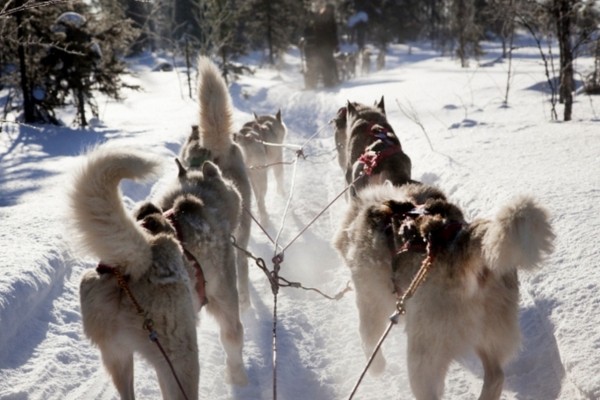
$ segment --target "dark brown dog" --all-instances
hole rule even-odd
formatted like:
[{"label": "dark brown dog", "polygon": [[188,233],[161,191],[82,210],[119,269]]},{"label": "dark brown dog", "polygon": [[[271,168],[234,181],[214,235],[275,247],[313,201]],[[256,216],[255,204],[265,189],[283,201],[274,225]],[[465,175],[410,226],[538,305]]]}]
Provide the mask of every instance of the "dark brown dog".
[{"label": "dark brown dog", "polygon": [[354,182],[354,191],[360,190],[368,184],[381,183],[387,180],[395,186],[400,186],[411,182],[411,160],[403,151],[399,140],[388,121],[385,112],[383,96],[380,101],[373,106],[366,105],[354,102],[348,102],[346,106],[340,109],[333,121],[335,125],[335,138],[339,164],[344,172],[348,184]]}]

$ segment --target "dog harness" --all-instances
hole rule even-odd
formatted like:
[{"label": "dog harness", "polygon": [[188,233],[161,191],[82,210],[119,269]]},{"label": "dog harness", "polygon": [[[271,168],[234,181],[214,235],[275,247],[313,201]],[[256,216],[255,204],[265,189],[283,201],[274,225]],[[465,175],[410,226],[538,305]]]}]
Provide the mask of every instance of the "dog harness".
[{"label": "dog harness", "polygon": [[456,220],[446,220],[441,230],[436,230],[434,236],[431,231],[428,236],[424,238],[420,233],[414,222],[421,217],[435,214],[429,212],[423,204],[420,204],[407,211],[392,212],[386,220],[382,224],[382,230],[386,235],[389,249],[391,254],[392,272],[392,280],[395,290],[396,295],[400,297],[404,291],[395,282],[394,275],[398,268],[398,260],[401,255],[408,252],[427,254],[428,259],[433,260],[437,253],[443,247],[451,247],[455,242],[464,228],[464,223]]},{"label": "dog harness", "polygon": [[[364,173],[369,176],[373,174],[374,170],[381,162],[383,160],[398,153],[402,153],[402,148],[400,142],[391,130],[387,129],[381,125],[372,123],[368,125],[368,134],[377,140],[366,148],[364,153],[356,160],[364,165]],[[379,145],[384,146],[384,150],[378,150],[373,149]]]},{"label": "dog harness", "polygon": [[[200,307],[202,307],[208,303],[208,299],[206,293],[206,283],[203,271],[200,263],[194,255],[184,247],[180,228],[174,216],[172,209],[164,213],[164,215],[174,228],[179,242],[181,246],[186,259],[191,263],[194,268],[196,281],[195,288],[200,303]],[[96,272],[101,275],[108,274],[119,276],[118,271],[118,267],[113,266],[100,262],[96,268]],[[127,276],[121,278],[127,280]]]}]

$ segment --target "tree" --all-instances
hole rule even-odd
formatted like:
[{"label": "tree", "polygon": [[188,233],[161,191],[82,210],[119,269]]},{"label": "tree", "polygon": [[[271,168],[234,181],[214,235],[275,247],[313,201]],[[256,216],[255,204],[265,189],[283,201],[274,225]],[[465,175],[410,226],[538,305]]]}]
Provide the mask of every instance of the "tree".
[{"label": "tree", "polygon": [[453,36],[457,41],[457,46],[456,53],[461,62],[461,67],[468,67],[469,63],[468,61],[469,57],[478,57],[482,53],[479,45],[479,41],[482,35],[481,28],[475,23],[475,5],[474,0],[453,0],[451,6],[451,28]]},{"label": "tree", "polygon": [[242,17],[244,31],[249,33],[248,41],[255,47],[268,49],[268,59],[270,64],[275,64],[275,61],[282,52],[285,51],[290,43],[297,42],[304,25],[305,19],[305,12],[302,2],[295,0],[252,0],[247,2]]},{"label": "tree", "polygon": [[120,75],[125,73],[125,65],[121,59],[128,43],[132,41],[134,33],[129,22],[125,21],[110,22],[106,19],[95,21],[91,18],[87,19],[81,14],[74,12],[65,12],[58,17],[50,28],[60,47],[51,47],[41,62],[44,79],[43,83],[44,97],[41,104],[49,110],[65,104],[70,94],[74,100],[80,125],[85,127],[88,123],[86,116],[86,106],[90,107],[93,115],[97,115],[97,108],[94,101],[94,91],[98,91],[116,99],[120,99],[120,88],[125,87],[132,87],[121,82]]},{"label": "tree", "polygon": [[572,117],[572,112],[574,85],[573,50],[571,40],[573,25],[574,10],[572,8],[574,2],[571,0],[552,0],[552,12],[556,26],[556,30],[560,53],[559,92],[559,101],[564,104],[564,121],[570,121]]},{"label": "tree", "polygon": [[202,4],[200,11],[200,20],[203,21],[203,38],[202,42],[205,47],[200,51],[205,54],[212,53],[220,59],[220,67],[223,72],[224,78],[228,81],[233,69],[232,59],[240,55],[244,54],[248,47],[248,41],[243,39],[243,34],[240,29],[243,11],[241,0],[205,0]]},{"label": "tree", "polygon": [[[91,17],[88,6],[80,2],[71,2],[37,7],[26,7],[1,19],[0,28],[3,34],[0,51],[3,55],[0,70],[13,72],[2,75],[3,83],[12,88],[17,88],[22,98],[24,113],[23,119],[27,122],[47,122],[58,123],[54,113],[56,108],[73,103],[76,107],[80,125],[87,125],[86,107],[91,108],[92,114],[97,113],[93,99],[95,90],[114,98],[119,98],[120,89],[127,86],[119,78],[125,71],[125,65],[122,59],[135,33],[128,21],[108,15],[97,19]],[[10,68],[17,64],[19,68]],[[19,4],[36,4],[20,2]]]}]

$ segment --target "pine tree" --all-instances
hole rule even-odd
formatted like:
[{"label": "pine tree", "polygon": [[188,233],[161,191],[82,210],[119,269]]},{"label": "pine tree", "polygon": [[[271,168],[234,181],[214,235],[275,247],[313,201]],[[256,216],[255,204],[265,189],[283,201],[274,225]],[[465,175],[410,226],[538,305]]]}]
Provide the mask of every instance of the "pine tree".
[{"label": "pine tree", "polygon": [[83,126],[87,125],[86,106],[95,116],[97,111],[94,101],[94,92],[98,91],[114,98],[120,98],[120,89],[127,86],[121,80],[119,76],[125,72],[125,65],[122,60],[135,33],[128,21],[107,15],[103,18],[95,19],[90,16],[88,6],[83,3],[71,3],[29,8],[3,19],[2,32],[7,33],[0,42],[3,64],[0,69],[4,69],[10,65],[19,65],[19,69],[8,76],[3,76],[5,84],[18,89],[22,97],[25,122],[47,122],[58,123],[55,117],[56,108],[72,103],[76,106],[79,123]]},{"label": "pine tree", "polygon": [[251,34],[248,38],[254,47],[263,48],[267,47],[268,51],[269,64],[274,64],[279,54],[286,50],[290,43],[297,43],[304,26],[306,13],[302,2],[295,0],[253,0],[246,3],[245,14],[242,19],[246,21],[244,24],[244,30]]}]

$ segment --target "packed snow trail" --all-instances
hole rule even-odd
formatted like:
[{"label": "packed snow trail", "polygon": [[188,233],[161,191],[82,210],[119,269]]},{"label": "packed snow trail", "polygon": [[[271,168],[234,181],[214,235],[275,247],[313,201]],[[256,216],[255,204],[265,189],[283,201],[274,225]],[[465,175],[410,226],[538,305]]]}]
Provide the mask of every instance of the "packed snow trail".
[{"label": "packed snow trail", "polygon": [[[550,123],[546,94],[537,90],[546,79],[536,60],[536,49],[523,46],[515,52],[513,90],[509,107],[502,106],[505,65],[461,69],[455,62],[426,49],[395,46],[389,51],[386,70],[346,82],[333,90],[303,91],[296,54],[286,55],[283,71],[260,69],[252,76],[245,76],[231,86],[237,127],[251,118],[251,112],[272,113],[281,108],[290,143],[301,144],[316,133],[305,149],[306,159],[300,159],[289,214],[280,240],[286,244],[346,186],[335,156],[330,120],[347,100],[371,103],[385,95],[387,114],[413,164],[413,178],[438,186],[463,207],[468,218],[493,215],[494,209],[516,194],[531,194],[550,210],[557,235],[555,254],[536,273],[521,276],[522,298],[520,316],[524,348],[507,368],[503,399],[600,399],[600,335],[598,250],[595,241],[600,225],[597,203],[600,184],[600,144],[593,100],[583,99],[576,103],[576,120],[570,123]],[[195,102],[182,96],[178,81],[182,74],[151,72],[144,62],[138,63],[139,81],[146,91],[132,94],[122,103],[107,102],[101,112],[105,119],[88,130],[4,125],[0,143],[0,255],[3,261],[0,282],[0,399],[117,399],[116,392],[101,364],[98,352],[82,334],[77,287],[83,270],[95,267],[96,260],[79,261],[66,245],[64,195],[71,169],[79,163],[79,154],[91,145],[109,140],[125,146],[145,147],[166,160],[165,178],[154,185],[125,182],[122,188],[130,206],[159,190],[166,180],[176,177],[174,158],[197,115]],[[358,335],[358,319],[352,291],[338,301],[327,300],[317,294],[293,288],[281,288],[278,299],[278,399],[346,399],[366,363]],[[245,388],[224,385],[224,358],[215,321],[202,313],[198,338],[201,351],[201,399],[272,399],[271,357],[272,293],[263,271],[251,266],[251,309],[242,316],[245,329],[244,358],[250,381]],[[351,276],[330,243],[346,205],[343,196],[286,251],[280,275],[333,295],[345,287]],[[358,399],[411,398],[405,363],[405,338],[402,325],[394,327],[383,347],[389,366],[380,378],[367,375],[357,394]],[[447,378],[445,399],[477,399],[482,383],[482,371],[475,358],[471,357],[452,365]],[[142,360],[136,360],[136,395],[140,398],[160,398],[154,371]],[[269,263],[274,253],[273,244],[254,226],[249,250]],[[287,200],[270,187],[267,202],[271,216],[270,234],[275,234]],[[496,59],[495,49],[490,47],[489,59]],[[288,151],[285,158],[292,161],[295,153]],[[410,119],[403,110],[415,110]],[[292,170],[287,168],[288,186]]]}]

